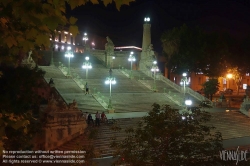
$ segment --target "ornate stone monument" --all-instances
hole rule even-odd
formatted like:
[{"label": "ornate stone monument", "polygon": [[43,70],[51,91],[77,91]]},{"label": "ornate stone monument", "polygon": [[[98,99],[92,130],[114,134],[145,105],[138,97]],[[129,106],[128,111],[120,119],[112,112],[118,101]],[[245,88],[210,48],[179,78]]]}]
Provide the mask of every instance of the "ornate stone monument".
[{"label": "ornate stone monument", "polygon": [[112,63],[112,59],[113,61],[112,57],[114,56],[114,44],[112,40],[107,36],[106,39],[107,39],[107,43],[105,45],[105,53],[106,51],[105,56],[105,63],[106,67],[111,67]]},{"label": "ornate stone monument", "polygon": [[65,104],[65,102],[55,100],[53,94],[49,101],[47,107],[44,107],[41,111],[42,122],[44,122],[43,132],[44,136],[43,137],[39,137],[44,139],[43,146],[43,147],[39,146],[45,150],[53,149],[63,144],[84,133],[84,131],[87,126],[85,118],[82,116],[82,112],[78,109],[77,104],[75,100],[73,100],[73,102],[68,105]]},{"label": "ornate stone monument", "polygon": [[147,73],[149,72],[152,66],[152,64],[154,60],[155,55],[153,49],[153,45],[151,43],[151,26],[149,17],[144,19],[143,30],[143,35],[142,50],[140,60],[139,66],[139,70],[140,70]]},{"label": "ornate stone monument", "polygon": [[31,54],[32,56],[32,51],[31,49],[28,53],[28,58],[27,56],[23,59],[22,64],[23,65],[27,66],[31,68],[33,68],[37,65],[36,64],[32,58]]}]

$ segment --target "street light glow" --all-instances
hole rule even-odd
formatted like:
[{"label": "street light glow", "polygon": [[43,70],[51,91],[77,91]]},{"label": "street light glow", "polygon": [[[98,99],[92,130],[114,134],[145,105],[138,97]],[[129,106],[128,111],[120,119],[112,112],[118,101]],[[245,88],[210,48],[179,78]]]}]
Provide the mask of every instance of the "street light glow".
[{"label": "street light glow", "polygon": [[131,53],[128,59],[128,61],[132,61],[130,62],[135,61],[136,61],[136,59]]},{"label": "street light glow", "polygon": [[189,106],[192,105],[192,100],[188,99],[186,100],[185,101],[185,105]]},{"label": "street light glow", "polygon": [[229,73],[228,75],[227,73],[227,78],[232,78],[233,75]]},{"label": "street light glow", "polygon": [[86,58],[85,56],[85,60],[87,61],[83,62],[82,68],[85,69],[86,69],[86,84],[88,81],[88,69],[92,69],[92,67],[91,63],[88,61],[89,59],[88,55]]},{"label": "street light glow", "polygon": [[67,51],[65,54],[65,57],[70,58],[74,57],[73,53],[71,51]]},{"label": "street light glow", "polygon": [[182,76],[186,77],[187,75],[187,73],[183,73]]},{"label": "street light glow", "polygon": [[149,17],[145,17],[144,20],[145,22],[149,22],[150,20],[150,18]]}]

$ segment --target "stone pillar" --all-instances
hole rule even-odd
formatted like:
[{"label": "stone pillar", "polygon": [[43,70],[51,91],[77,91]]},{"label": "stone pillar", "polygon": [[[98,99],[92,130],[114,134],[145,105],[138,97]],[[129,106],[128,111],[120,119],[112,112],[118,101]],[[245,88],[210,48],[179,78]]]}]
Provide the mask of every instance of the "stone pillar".
[{"label": "stone pillar", "polygon": [[143,35],[142,44],[142,48],[141,59],[144,59],[147,55],[147,50],[149,46],[151,43],[151,24],[148,22],[144,22],[143,27]]},{"label": "stone pillar", "polygon": [[142,48],[141,57],[140,55],[139,70],[140,70],[147,73],[149,72],[153,62],[154,61],[153,56],[154,56],[153,45],[151,43],[151,26],[149,17],[144,19],[143,30]]}]

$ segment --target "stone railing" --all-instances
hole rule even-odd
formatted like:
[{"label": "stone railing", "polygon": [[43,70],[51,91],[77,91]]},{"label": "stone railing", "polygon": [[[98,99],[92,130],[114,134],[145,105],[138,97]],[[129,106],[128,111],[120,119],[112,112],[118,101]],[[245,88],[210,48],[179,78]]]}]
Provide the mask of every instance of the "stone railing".
[{"label": "stone railing", "polygon": [[[160,80],[164,82],[176,90],[181,93],[183,93],[184,90],[183,87],[180,86],[168,79],[161,74],[157,74],[156,77],[156,79]],[[185,87],[185,89],[186,93],[187,93],[196,98],[197,100],[202,101],[210,101],[212,104],[212,101],[211,101],[202,95],[194,91],[190,88],[189,87]],[[143,71],[143,73],[152,78],[153,78],[152,72],[150,71]]]},{"label": "stone railing", "polygon": [[172,101],[179,106],[185,106],[183,104],[183,100],[180,98],[174,95],[169,92],[170,93],[164,93],[164,95],[165,95]]}]

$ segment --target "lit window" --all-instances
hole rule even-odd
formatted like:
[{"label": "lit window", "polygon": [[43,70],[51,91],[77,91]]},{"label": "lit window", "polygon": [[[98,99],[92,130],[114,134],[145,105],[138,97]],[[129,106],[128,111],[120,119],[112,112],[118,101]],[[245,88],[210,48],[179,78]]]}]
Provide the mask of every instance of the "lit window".
[{"label": "lit window", "polygon": [[246,73],[246,76],[249,76],[249,73]]},{"label": "lit window", "polygon": [[65,44],[67,41],[67,35],[65,35],[64,38]]}]

